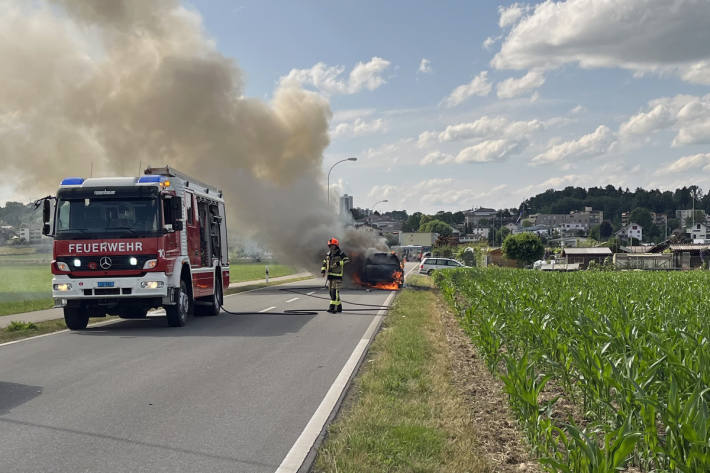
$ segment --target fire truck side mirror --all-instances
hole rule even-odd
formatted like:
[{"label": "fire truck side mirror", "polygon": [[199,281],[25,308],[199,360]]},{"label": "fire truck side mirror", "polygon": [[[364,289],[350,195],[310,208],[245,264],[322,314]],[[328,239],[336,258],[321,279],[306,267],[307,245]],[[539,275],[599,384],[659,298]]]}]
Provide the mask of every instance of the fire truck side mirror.
[{"label": "fire truck side mirror", "polygon": [[51,204],[49,199],[45,199],[43,202],[43,220],[42,235],[49,235],[51,231],[51,228],[49,223],[50,219],[51,209]]}]

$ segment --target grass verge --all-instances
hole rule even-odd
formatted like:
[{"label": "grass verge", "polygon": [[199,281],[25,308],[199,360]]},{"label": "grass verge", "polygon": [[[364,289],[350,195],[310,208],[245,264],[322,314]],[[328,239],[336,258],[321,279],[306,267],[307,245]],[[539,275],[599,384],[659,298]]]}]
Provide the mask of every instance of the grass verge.
[{"label": "grass verge", "polygon": [[[0,329],[0,343],[8,342],[59,331],[67,328],[63,319],[57,319],[41,322],[20,322],[14,321],[7,327]],[[91,324],[113,319],[117,319],[117,317],[100,317],[98,318],[90,318],[89,324]]]},{"label": "grass verge", "polygon": [[319,450],[314,467],[314,472],[474,472],[490,472],[490,467],[478,452],[472,417],[463,397],[453,384],[448,344],[440,318],[441,314],[437,307],[438,297],[428,277],[412,276],[408,281],[408,287],[399,294],[370,349],[359,375],[355,379],[339,416],[329,428],[327,438]]},{"label": "grass verge", "polygon": [[298,271],[290,266],[279,264],[249,263],[243,263],[239,264],[234,264],[230,265],[230,283],[262,279],[265,279],[265,270],[268,265],[270,278],[285,276],[294,274]]},{"label": "grass verge", "polygon": [[296,277],[278,281],[274,281],[267,283],[257,283],[239,287],[225,289],[224,294],[227,295],[239,293],[266,287],[282,285],[288,283],[296,282],[304,280],[312,279],[314,276],[307,276],[303,277]]}]

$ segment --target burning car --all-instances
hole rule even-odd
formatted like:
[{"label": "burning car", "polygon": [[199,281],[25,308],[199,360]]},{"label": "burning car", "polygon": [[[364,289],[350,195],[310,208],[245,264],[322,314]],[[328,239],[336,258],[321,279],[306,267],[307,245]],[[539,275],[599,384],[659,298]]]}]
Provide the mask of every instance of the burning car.
[{"label": "burning car", "polygon": [[357,284],[361,286],[389,290],[397,290],[402,287],[404,278],[403,266],[396,254],[384,252],[372,252],[363,257],[357,257],[353,258],[353,267],[352,280]]}]

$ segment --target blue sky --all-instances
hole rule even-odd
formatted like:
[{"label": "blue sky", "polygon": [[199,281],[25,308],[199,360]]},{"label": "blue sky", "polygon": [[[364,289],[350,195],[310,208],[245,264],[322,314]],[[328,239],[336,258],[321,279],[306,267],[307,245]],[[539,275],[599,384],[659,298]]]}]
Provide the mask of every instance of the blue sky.
[{"label": "blue sky", "polygon": [[[710,56],[707,28],[699,27],[708,16],[708,2],[629,1],[592,2],[584,0],[537,4],[524,2],[317,2],[220,2],[191,0],[190,5],[202,14],[206,30],[216,39],[219,50],[236,59],[247,76],[246,94],[268,99],[279,80],[294,70],[309,71],[317,64],[343,70],[333,78],[345,83],[354,65],[380,58],[388,64],[374,75],[382,81],[377,87],[337,92],[313,81],[302,80],[302,85],[327,95],[335,115],[331,127],[331,144],[325,154],[324,168],[346,156],[358,156],[359,162],[342,164],[332,172],[340,190],[354,195],[356,205],[367,207],[383,197],[391,200],[387,207],[429,211],[470,208],[474,206],[517,206],[523,198],[552,187],[606,185],[672,188],[693,183],[709,188],[702,169],[709,164],[710,120],[707,96],[710,79],[705,62]],[[484,73],[481,89],[458,100],[446,102],[454,90]],[[474,129],[482,128],[461,138],[440,134],[450,127]],[[676,116],[689,103],[699,111],[692,119]],[[515,81],[502,89],[505,80],[528,78],[528,85]],[[654,106],[668,117],[654,121]],[[628,125],[634,117],[638,126],[635,131]],[[684,130],[691,132],[689,137],[677,139]],[[675,21],[666,31],[653,31]],[[674,96],[687,95],[673,105]],[[421,140],[429,131],[430,141]]]},{"label": "blue sky", "polygon": [[[344,157],[357,156],[357,163],[343,163],[333,170],[334,191],[354,194],[355,206],[368,207],[382,198],[390,201],[378,208],[429,212],[477,207],[517,207],[523,199],[552,187],[608,185],[669,189],[693,183],[710,192],[710,27],[710,2],[704,0],[576,0],[535,2],[489,1],[273,1],[183,0],[183,5],[200,16],[205,34],[213,39],[220,53],[233,59],[244,75],[244,95],[270,101],[280,82],[294,82],[327,98],[333,113],[330,129],[331,143],[325,151],[323,170]],[[9,197],[0,187],[0,202]]]}]

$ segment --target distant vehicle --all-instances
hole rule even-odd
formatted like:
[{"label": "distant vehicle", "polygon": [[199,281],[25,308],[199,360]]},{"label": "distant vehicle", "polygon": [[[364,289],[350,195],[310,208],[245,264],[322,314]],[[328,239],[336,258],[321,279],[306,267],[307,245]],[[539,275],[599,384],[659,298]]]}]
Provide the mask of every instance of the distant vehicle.
[{"label": "distant vehicle", "polygon": [[419,272],[420,274],[424,274],[431,275],[435,270],[468,267],[463,264],[453,259],[445,258],[434,258],[431,257],[423,259],[420,265]]},{"label": "distant vehicle", "polygon": [[430,252],[424,252],[421,256],[420,260],[422,260],[422,261],[427,258],[432,256],[432,253]]},{"label": "distant vehicle", "polygon": [[365,259],[362,275],[362,282],[369,286],[391,289],[397,289],[402,287],[403,281],[403,268],[400,260],[395,253],[378,252],[370,255]]},{"label": "distant vehicle", "polygon": [[224,200],[219,189],[202,183],[171,168],[146,168],[145,175],[137,177],[67,178],[62,181],[57,194],[53,222],[50,226],[51,208],[48,198],[44,200],[44,234],[54,236],[52,293],[56,306],[63,308],[66,325],[73,330],[86,328],[89,318],[114,314],[124,318],[144,318],[150,308],[164,307],[169,326],[183,326],[193,311],[206,315],[218,315],[221,309],[224,289],[229,286],[229,268]]}]

